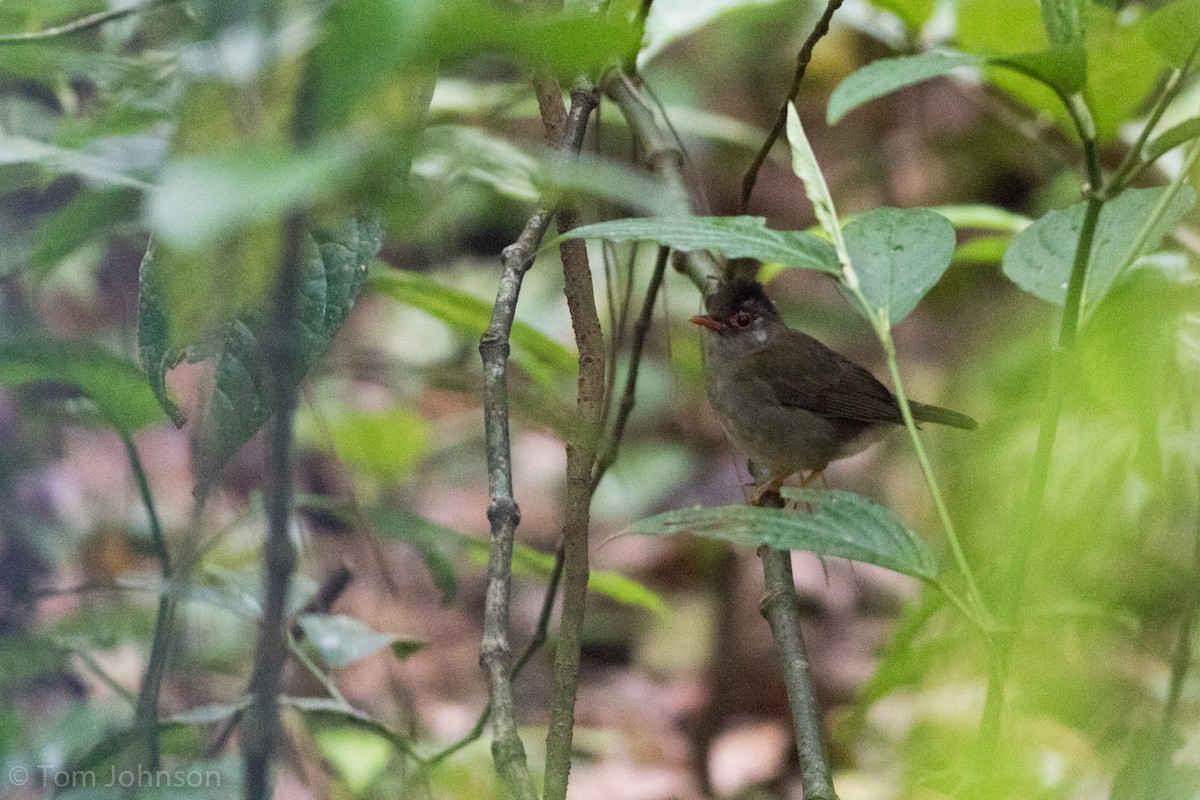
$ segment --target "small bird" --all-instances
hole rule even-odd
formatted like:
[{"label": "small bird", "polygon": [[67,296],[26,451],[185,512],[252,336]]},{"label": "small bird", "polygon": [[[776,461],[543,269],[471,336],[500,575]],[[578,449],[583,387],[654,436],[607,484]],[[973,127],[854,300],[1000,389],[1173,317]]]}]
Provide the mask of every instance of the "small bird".
[{"label": "small bird", "polygon": [[[770,477],[754,494],[755,504],[793,474],[802,473],[801,486],[810,485],[832,461],[858,454],[904,421],[897,398],[869,372],[806,334],[789,328],[759,282],[734,279],[707,300],[707,315],[692,316],[690,322],[702,326],[706,389],[710,401],[730,439],[761,469],[768,470]],[[914,420],[969,430],[977,428],[976,421],[962,413],[909,401]]]}]

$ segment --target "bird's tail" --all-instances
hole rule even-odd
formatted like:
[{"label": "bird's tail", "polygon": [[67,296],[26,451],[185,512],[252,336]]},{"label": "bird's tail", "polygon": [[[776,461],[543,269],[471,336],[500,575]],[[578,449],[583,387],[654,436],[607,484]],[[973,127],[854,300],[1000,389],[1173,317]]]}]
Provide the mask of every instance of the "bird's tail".
[{"label": "bird's tail", "polygon": [[966,430],[973,430],[978,427],[978,423],[967,415],[937,406],[922,404],[911,400],[909,404],[915,420],[922,422],[929,422]]}]

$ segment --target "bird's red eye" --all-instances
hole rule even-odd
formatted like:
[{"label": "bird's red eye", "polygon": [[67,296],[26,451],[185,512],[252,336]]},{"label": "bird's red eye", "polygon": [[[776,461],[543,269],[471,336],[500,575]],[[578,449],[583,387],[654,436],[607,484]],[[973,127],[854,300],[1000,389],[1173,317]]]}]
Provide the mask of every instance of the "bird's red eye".
[{"label": "bird's red eye", "polygon": [[752,321],[752,316],[747,311],[740,311],[733,316],[731,320],[734,326],[740,329],[748,328]]}]

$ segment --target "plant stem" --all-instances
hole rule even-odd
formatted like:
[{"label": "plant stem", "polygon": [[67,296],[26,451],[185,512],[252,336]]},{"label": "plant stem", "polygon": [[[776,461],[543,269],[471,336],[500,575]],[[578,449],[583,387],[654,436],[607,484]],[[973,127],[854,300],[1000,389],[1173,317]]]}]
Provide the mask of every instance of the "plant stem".
[{"label": "plant stem", "polygon": [[738,214],[745,214],[761,167],[786,125],[788,105],[796,100],[804,76],[816,44],[828,31],[832,16],[842,4],[843,0],[828,0],[825,9],[799,51],[792,83],[788,94],[780,104],[773,127],[743,176],[738,206]]},{"label": "plant stem", "polygon": [[[823,743],[822,718],[810,664],[799,625],[800,605],[795,590],[790,551],[771,548],[764,545],[758,549],[764,572],[765,593],[760,605],[760,611],[770,626],[775,647],[779,657],[792,717],[804,797],[814,800],[836,800],[831,771]],[[758,505],[779,508],[785,505],[778,492],[767,492]]]},{"label": "plant stem", "polygon": [[181,1],[179,0],[150,0],[140,5],[100,12],[77,19],[65,24],[37,31],[0,35],[0,44],[12,44],[46,40],[95,28],[107,23],[162,6]]},{"label": "plant stem", "polygon": [[[567,441],[566,493],[563,532],[563,604],[555,657],[553,697],[549,721],[544,792],[545,800],[565,800],[571,761],[571,749],[589,571],[590,505],[604,394],[604,340],[594,296],[592,274],[583,240],[564,240],[559,246],[565,281],[565,291],[579,354],[579,370],[576,419]],[[573,90],[571,114],[586,118],[599,100],[592,86]],[[564,207],[558,212],[558,231],[565,233],[578,225],[578,213],[574,208]]]},{"label": "plant stem", "polygon": [[160,566],[163,579],[170,579],[172,571],[171,560],[160,521],[158,516],[145,469],[131,436],[123,433],[122,439],[139,492],[142,503],[146,511],[152,540]]},{"label": "plant stem", "polygon": [[[502,272],[488,330],[482,335],[479,346],[484,372],[485,435],[490,498],[488,516],[491,527],[483,635],[480,662],[487,679],[493,727],[493,760],[510,793],[522,800],[533,800],[538,797],[527,764],[524,747],[516,727],[510,672],[509,611],[513,541],[521,514],[513,494],[507,379],[509,340],[523,277],[532,265],[532,259],[555,213],[553,208],[545,204],[535,211],[514,243],[505,248],[501,256]],[[565,154],[577,154],[582,146],[588,114],[582,108],[568,117],[559,151]]]},{"label": "plant stem", "polygon": [[990,623],[990,614],[980,592],[938,484],[916,426],[903,384],[897,361],[894,343],[889,329],[880,329],[879,333],[886,357],[895,392],[905,424],[914,448],[924,478],[935,506],[953,556],[967,588],[967,599],[974,613],[967,617],[986,628]]}]

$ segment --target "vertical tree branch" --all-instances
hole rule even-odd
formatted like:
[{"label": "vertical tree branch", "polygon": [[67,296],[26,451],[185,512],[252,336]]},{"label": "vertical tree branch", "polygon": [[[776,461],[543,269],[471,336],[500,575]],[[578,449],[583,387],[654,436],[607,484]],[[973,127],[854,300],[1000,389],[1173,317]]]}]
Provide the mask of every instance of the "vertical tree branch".
[{"label": "vertical tree branch", "polygon": [[802,81],[816,44],[828,31],[832,16],[842,4],[843,0],[828,0],[824,11],[800,49],[791,86],[787,95],[780,104],[773,127],[743,176],[738,208],[738,214],[745,214],[761,167],[786,125],[788,105],[797,98]]},{"label": "vertical tree branch", "polygon": [[[566,797],[580,661],[581,641],[589,573],[588,553],[592,478],[604,399],[604,340],[593,292],[592,275],[584,241],[574,238],[559,245],[564,271],[565,291],[579,353],[579,373],[576,417],[567,441],[566,491],[563,532],[564,571],[563,576],[563,602],[555,661],[553,697],[549,723],[544,792],[546,800],[562,800]],[[570,116],[586,117],[597,104],[598,95],[592,87],[573,89]],[[566,206],[558,212],[558,229],[564,233],[578,225],[578,211]]]},{"label": "vertical tree branch", "polygon": [[[501,256],[502,272],[488,330],[482,335],[479,346],[484,372],[485,435],[490,499],[488,513],[491,532],[485,604],[484,630],[479,661],[487,679],[493,727],[493,757],[497,770],[513,795],[524,800],[538,797],[527,765],[523,743],[517,733],[510,675],[509,608],[513,541],[520,514],[513,492],[507,381],[509,339],[524,274],[531,268],[533,256],[553,217],[555,209],[544,204],[535,211],[514,243],[505,248]],[[572,113],[565,126],[560,149],[564,154],[578,153],[582,146],[588,113]]]},{"label": "vertical tree branch", "polygon": [[[283,219],[280,269],[264,348],[268,372],[267,397],[272,415],[268,428],[269,465],[265,489],[267,532],[263,555],[265,582],[261,624],[251,678],[251,697],[242,731],[244,770],[244,795],[247,800],[265,800],[272,796],[272,759],[280,733],[278,693],[288,652],[286,609],[287,591],[296,566],[296,551],[289,532],[293,506],[293,424],[297,390],[302,374],[300,343],[299,308],[307,229],[304,213],[294,210]],[[315,84],[310,65],[306,65],[296,96],[292,136],[298,150],[310,146],[315,135],[311,109]]]}]

